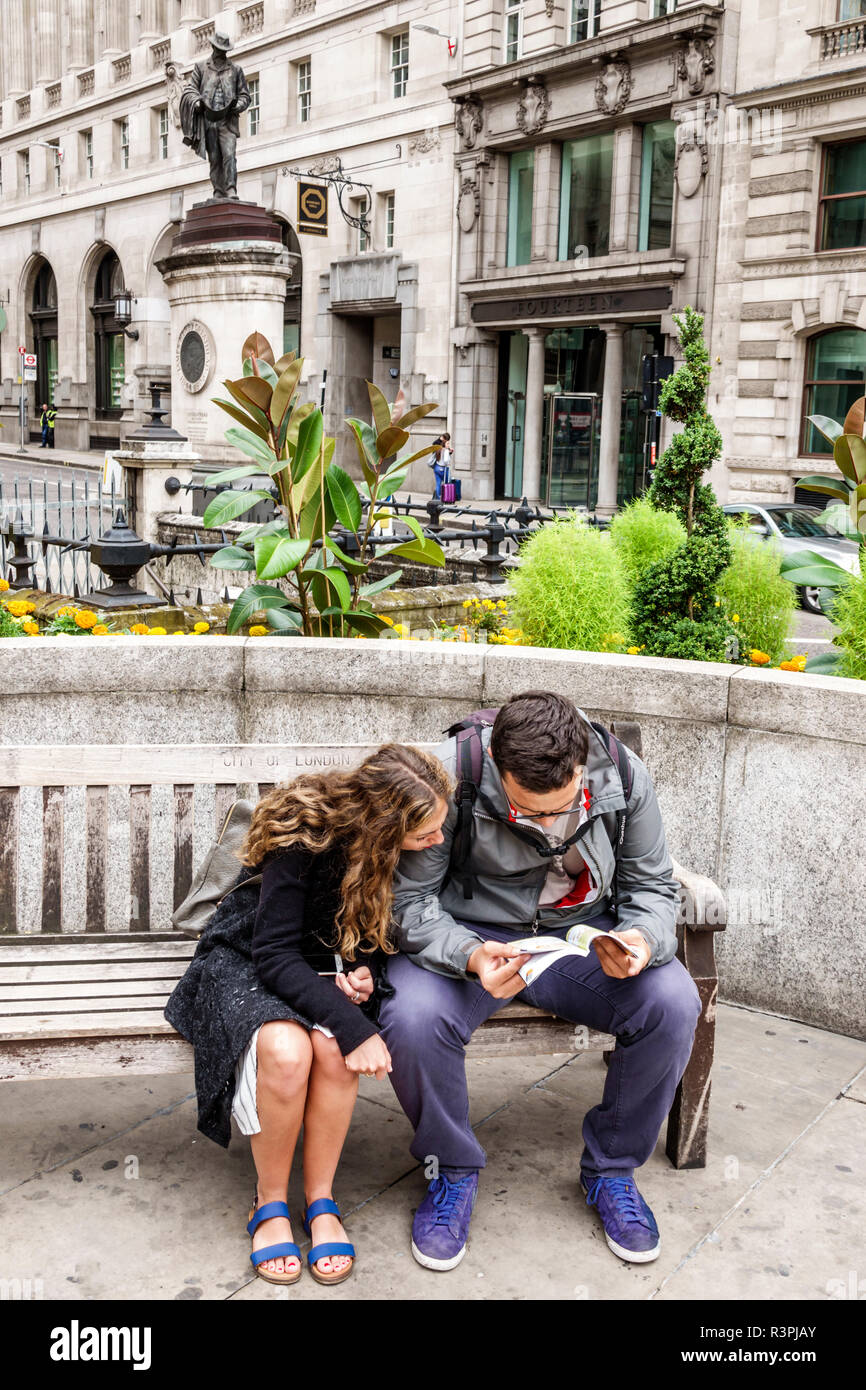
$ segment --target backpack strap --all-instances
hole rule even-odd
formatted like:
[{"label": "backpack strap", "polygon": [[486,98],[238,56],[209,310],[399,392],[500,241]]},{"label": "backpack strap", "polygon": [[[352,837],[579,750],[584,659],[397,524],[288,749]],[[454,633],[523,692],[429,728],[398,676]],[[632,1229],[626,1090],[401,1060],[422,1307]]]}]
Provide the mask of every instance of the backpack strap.
[{"label": "backpack strap", "polygon": [[[604,725],[595,721],[590,721],[593,728],[601,738],[613,762],[617,769],[626,803],[630,800],[633,783],[633,772],[625,745]],[[619,921],[618,867],[623,845],[627,818],[627,803],[626,807],[616,812],[615,833],[613,843],[615,864],[611,890],[615,920]]]},{"label": "backpack strap", "polygon": [[449,869],[452,876],[461,882],[465,901],[473,897],[471,877],[464,870],[470,858],[473,810],[482,778],[484,749],[481,737],[482,729],[492,725],[498,711],[492,708],[477,711],[445,730],[447,736],[456,738],[456,761],[457,783],[455,798],[458,813],[452,845]]}]

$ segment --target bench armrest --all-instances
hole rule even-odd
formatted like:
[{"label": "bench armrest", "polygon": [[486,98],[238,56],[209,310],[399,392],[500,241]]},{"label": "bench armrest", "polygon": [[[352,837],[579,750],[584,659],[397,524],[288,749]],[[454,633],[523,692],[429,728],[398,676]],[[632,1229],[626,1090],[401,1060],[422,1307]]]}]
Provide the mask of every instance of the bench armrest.
[{"label": "bench armrest", "polygon": [[677,921],[678,926],[688,925],[694,931],[724,931],[726,924],[726,900],[721,888],[709,878],[686,869],[673,860],[673,875],[680,885]]}]

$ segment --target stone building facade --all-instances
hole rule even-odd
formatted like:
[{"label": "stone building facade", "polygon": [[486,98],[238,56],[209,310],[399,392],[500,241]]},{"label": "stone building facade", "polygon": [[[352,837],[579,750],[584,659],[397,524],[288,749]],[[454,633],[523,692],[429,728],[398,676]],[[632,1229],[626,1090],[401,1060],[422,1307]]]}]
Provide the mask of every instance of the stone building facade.
[{"label": "stone building facade", "polygon": [[[181,142],[178,92],[194,61],[208,54],[215,29],[232,37],[231,59],[242,67],[254,96],[238,141],[239,197],[263,205],[280,219],[292,272],[276,322],[284,335],[278,349],[298,348],[305,358],[306,393],[319,401],[322,373],[327,369],[326,426],[340,438],[344,414],[369,411],[363,380],[368,377],[392,394],[400,383],[410,398],[441,403],[419,433],[437,433],[445,427],[448,405],[453,107],[442,84],[455,69],[446,40],[413,27],[416,18],[449,33],[449,8],[404,0],[346,5],[334,0],[271,0],[223,5],[209,0],[5,0],[0,10],[0,258],[7,329],[0,336],[0,414],[7,443],[16,435],[18,344],[38,349],[39,379],[29,390],[31,426],[41,399],[52,397],[57,409],[57,444],[76,449],[114,447],[143,422],[150,380],[169,381],[178,344],[170,340],[169,290],[158,266],[168,255],[185,211],[211,194],[206,163]],[[299,171],[328,193],[327,235],[305,232],[299,224],[299,181],[291,171]],[[183,416],[193,446],[218,460],[206,399],[218,384],[205,380]],[[115,316],[115,296],[123,288],[135,296],[127,334]],[[367,231],[345,221],[340,205],[355,222],[366,208]],[[426,486],[429,470],[421,464],[418,479]]]},{"label": "stone building facade", "polygon": [[[840,420],[866,388],[866,15],[860,0],[768,0],[760,5],[743,5],[734,98],[739,117],[739,137],[726,142],[712,351],[716,364],[710,402],[727,444],[718,482],[731,501],[792,500],[798,477],[834,470],[826,443],[805,423],[806,414],[820,413]],[[754,139],[754,130],[761,126],[774,137],[768,143]]]}]

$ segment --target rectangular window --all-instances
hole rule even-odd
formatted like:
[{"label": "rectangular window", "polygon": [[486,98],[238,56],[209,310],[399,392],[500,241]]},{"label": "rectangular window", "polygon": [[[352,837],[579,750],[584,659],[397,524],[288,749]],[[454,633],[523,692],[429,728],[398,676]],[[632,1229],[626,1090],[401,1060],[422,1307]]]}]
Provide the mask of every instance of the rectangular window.
[{"label": "rectangular window", "polygon": [[391,193],[386,196],[385,219],[385,244],[387,249],[393,248],[394,244],[395,212],[395,194]]},{"label": "rectangular window", "polygon": [[609,254],[609,242],[613,153],[613,133],[605,133],[563,143],[562,164],[560,200],[559,260],[570,260],[577,256],[592,257]]},{"label": "rectangular window", "polygon": [[297,89],[298,119],[299,123],[305,123],[310,120],[311,112],[311,60],[305,60],[297,64]]},{"label": "rectangular window", "polygon": [[123,334],[113,334],[108,337],[109,353],[109,387],[110,407],[114,409],[122,408],[122,395],[125,378],[125,338]]},{"label": "rectangular window", "polygon": [[94,167],[93,154],[93,135],[92,130],[87,130],[82,132],[83,169],[85,177],[89,179],[93,178]]},{"label": "rectangular window", "polygon": [[251,100],[248,108],[249,128],[249,135],[254,136],[258,133],[260,122],[260,95],[259,78],[248,78],[248,86]]},{"label": "rectangular window", "polygon": [[31,183],[30,168],[30,155],[28,150],[21,153],[21,179],[24,192],[26,196],[30,194]]},{"label": "rectangular window", "polygon": [[866,245],[866,140],[825,147],[822,180],[822,193],[819,210],[819,250],[836,250]]},{"label": "rectangular window", "polygon": [[651,18],[663,17],[670,14],[674,13],[677,7],[677,0],[652,0]]},{"label": "rectangular window", "polygon": [[123,169],[129,169],[130,147],[130,139],[129,118],[122,118],[118,123],[118,142],[120,161],[120,167]]},{"label": "rectangular window", "polygon": [[523,0],[505,0],[504,53],[504,62],[514,62],[522,56],[523,20]]},{"label": "rectangular window", "polygon": [[[368,229],[366,233],[363,227],[359,227],[358,232],[358,249],[359,253],[363,253],[371,248],[371,239],[369,221],[367,224]],[[366,196],[357,200],[358,217],[365,216],[369,213],[370,205],[369,200]]]},{"label": "rectangular window", "polygon": [[59,140],[48,142],[53,150],[52,161],[53,165],[54,187],[58,189],[61,187],[62,157]]},{"label": "rectangular window", "polygon": [[855,19],[866,16],[866,0],[838,0],[838,22]]},{"label": "rectangular window", "polygon": [[509,156],[509,173],[506,265],[527,265],[531,257],[534,157],[533,149],[514,153]]},{"label": "rectangular window", "polygon": [[161,107],[157,109],[158,125],[158,159],[163,160],[168,160],[168,137],[169,133],[168,116],[168,107]]},{"label": "rectangular window", "polygon": [[808,345],[805,379],[802,452],[809,455],[832,456],[833,448],[807,420],[810,415],[821,414],[842,423],[853,404],[863,395],[866,388],[866,332],[852,328],[826,332],[811,339]]},{"label": "rectangular window", "polygon": [[601,13],[601,0],[571,0],[570,35],[570,43],[576,43],[596,36],[599,32]]},{"label": "rectangular window", "polygon": [[392,96],[396,98],[405,96],[408,79],[409,43],[409,33],[407,29],[402,33],[393,35],[391,39],[391,59],[390,66],[392,81]]},{"label": "rectangular window", "polygon": [[639,215],[639,231],[638,250],[645,251],[670,247],[671,241],[674,189],[674,169],[676,153],[676,123],[667,120],[651,123],[644,127],[643,136]]}]

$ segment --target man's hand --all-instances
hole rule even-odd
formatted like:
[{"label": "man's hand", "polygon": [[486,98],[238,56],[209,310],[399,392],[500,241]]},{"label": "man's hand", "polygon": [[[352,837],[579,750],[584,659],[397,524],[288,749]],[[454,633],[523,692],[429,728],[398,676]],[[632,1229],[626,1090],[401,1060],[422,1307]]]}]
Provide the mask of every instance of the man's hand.
[{"label": "man's hand", "polygon": [[605,974],[615,978],[626,978],[638,975],[647,965],[651,957],[651,948],[642,933],[634,928],[623,932],[616,933],[622,940],[640,953],[640,960],[633,959],[620,950],[613,942],[604,937],[595,937],[592,943]]},{"label": "man's hand", "polygon": [[392,1069],[390,1054],[381,1036],[377,1034],[367,1039],[344,1058],[347,1069],[353,1073],[374,1076],[379,1080],[384,1080]]},{"label": "man's hand", "polygon": [[471,954],[467,962],[467,970],[477,975],[481,984],[493,998],[504,999],[512,997],[525,988],[525,983],[518,973],[519,969],[532,958],[528,953],[520,953],[514,945],[491,940],[481,943]]},{"label": "man's hand", "polygon": [[359,1004],[366,1002],[371,996],[375,987],[370,967],[363,965],[348,973],[338,973],[335,977],[336,986],[353,1002]]}]

